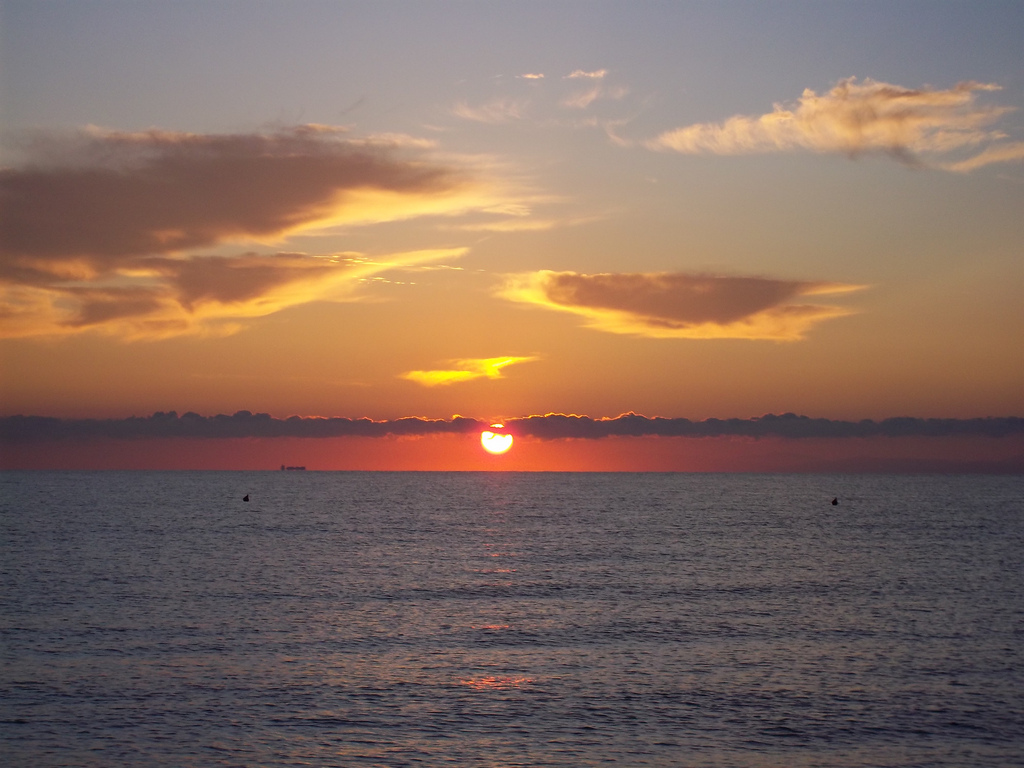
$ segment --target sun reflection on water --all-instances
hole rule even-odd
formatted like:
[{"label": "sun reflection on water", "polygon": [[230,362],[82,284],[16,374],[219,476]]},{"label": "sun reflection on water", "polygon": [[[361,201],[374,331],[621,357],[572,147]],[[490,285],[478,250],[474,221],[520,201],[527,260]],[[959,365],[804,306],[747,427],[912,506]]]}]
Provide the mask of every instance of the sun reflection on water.
[{"label": "sun reflection on water", "polygon": [[533,678],[525,677],[498,677],[491,676],[464,680],[459,682],[475,690],[504,690],[517,689],[521,688],[525,685],[533,682]]}]

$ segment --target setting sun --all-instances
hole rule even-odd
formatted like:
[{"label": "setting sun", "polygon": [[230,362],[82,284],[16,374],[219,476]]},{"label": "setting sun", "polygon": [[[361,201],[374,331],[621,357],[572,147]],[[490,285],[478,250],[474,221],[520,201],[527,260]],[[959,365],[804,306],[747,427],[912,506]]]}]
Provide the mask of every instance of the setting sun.
[{"label": "setting sun", "polygon": [[[481,432],[481,444],[485,450],[492,454],[502,454],[506,452],[512,447],[513,440],[512,434],[494,432],[489,430]],[[491,429],[503,429],[505,425],[499,424],[493,424]]]}]

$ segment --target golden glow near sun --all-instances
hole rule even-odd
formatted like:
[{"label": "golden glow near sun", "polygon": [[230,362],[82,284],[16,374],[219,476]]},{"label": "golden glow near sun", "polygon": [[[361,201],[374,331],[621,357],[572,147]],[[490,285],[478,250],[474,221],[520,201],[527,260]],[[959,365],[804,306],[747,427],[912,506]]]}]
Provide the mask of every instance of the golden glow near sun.
[{"label": "golden glow near sun", "polygon": [[[496,455],[505,453],[511,448],[513,441],[512,435],[505,433],[500,433],[487,430],[481,433],[481,444],[485,450],[492,454]],[[502,424],[492,424],[492,429],[500,430],[504,428]]]}]

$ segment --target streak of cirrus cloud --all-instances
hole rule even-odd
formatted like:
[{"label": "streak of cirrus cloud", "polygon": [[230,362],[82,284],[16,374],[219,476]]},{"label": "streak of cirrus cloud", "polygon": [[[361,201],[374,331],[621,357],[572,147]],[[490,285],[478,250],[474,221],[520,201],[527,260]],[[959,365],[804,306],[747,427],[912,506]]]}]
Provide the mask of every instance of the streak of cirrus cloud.
[{"label": "streak of cirrus cloud", "polygon": [[643,273],[587,274],[543,270],[536,272],[508,276],[498,295],[509,300],[576,314],[585,318],[588,327],[608,332],[646,337],[709,339],[734,338],[784,340],[800,340],[813,325],[826,319],[851,314],[851,309],[797,301],[803,297],[851,292],[864,287],[842,283],[784,280],[756,277],[729,277],[679,273]]},{"label": "streak of cirrus cloud", "polygon": [[523,119],[530,103],[525,99],[495,98],[485,103],[477,105],[471,105],[466,102],[459,102],[453,109],[453,113],[460,118],[476,122],[488,124],[498,124]]},{"label": "streak of cirrus cloud", "polygon": [[90,129],[71,134],[38,135],[27,146],[28,161],[0,171],[0,193],[4,202],[0,216],[0,336],[61,335],[94,328],[128,338],[166,337],[186,333],[230,333],[239,328],[236,319],[263,315],[307,301],[343,298],[370,274],[460,256],[466,249],[421,250],[368,259],[359,254],[312,255],[301,253],[214,255],[195,251],[242,242],[276,242],[294,234],[323,231],[339,225],[365,225],[414,217],[500,211],[511,203],[509,192],[467,161],[434,159],[429,144],[405,137],[351,138],[343,129],[309,124],[268,133],[220,135],[151,131],[132,133]]},{"label": "streak of cirrus cloud", "polygon": [[539,358],[532,356],[511,356],[507,357],[459,359],[449,361],[450,368],[430,370],[415,370],[404,373],[400,377],[428,387],[461,383],[481,378],[498,379],[503,377],[502,369],[510,365],[533,361]]},{"label": "streak of cirrus cloud", "polygon": [[946,170],[958,172],[968,172],[989,164],[1018,161],[1024,160],[1024,142],[1005,142],[990,146],[977,155],[964,160],[943,165]]},{"label": "streak of cirrus cloud", "polygon": [[[473,103],[462,99],[451,108],[455,117],[474,122],[493,125],[529,121],[548,126],[564,124],[551,111],[555,106],[576,112],[585,110],[598,101],[620,101],[629,94],[629,89],[621,85],[610,85],[605,82],[609,70],[603,69],[588,71],[577,69],[552,83],[544,84],[545,76],[539,72],[514,76],[513,81],[528,81],[517,85],[501,78],[500,86],[505,89],[512,88],[512,93],[504,93]],[[574,121],[572,126],[593,125],[593,121],[581,123]]]},{"label": "streak of cirrus cloud", "polygon": [[266,316],[288,308],[315,301],[358,301],[358,289],[367,281],[384,272],[422,268],[426,263],[459,258],[468,249],[456,248],[397,253],[371,259],[356,253],[313,255],[301,253],[256,254],[250,252],[233,256],[143,257],[116,269],[112,275],[88,280],[54,279],[43,284],[19,283],[7,280],[0,288],[3,310],[0,316],[0,337],[62,336],[95,329],[128,340],[152,340],[189,334],[224,336],[243,330],[246,319]]},{"label": "streak of cirrus cloud", "polygon": [[[847,78],[821,96],[807,88],[795,104],[775,104],[772,112],[757,116],[736,115],[720,123],[699,123],[667,131],[647,143],[650,149],[670,150],[685,154],[712,154],[729,155],[807,150],[824,153],[842,153],[854,156],[864,153],[885,153],[909,164],[922,164],[923,157],[936,158],[931,164],[944,169],[964,172],[991,163],[1024,160],[1024,143],[1005,141],[1008,135],[992,125],[1014,108],[978,104],[977,93],[999,91],[999,85],[966,81],[946,90],[926,88],[913,89],[868,79]],[[939,161],[953,154],[972,152],[982,146],[983,151],[959,160]]]},{"label": "streak of cirrus cloud", "polygon": [[622,99],[628,91],[623,87],[606,87],[603,82],[607,74],[607,69],[588,71],[578,69],[563,78],[569,80],[589,80],[595,83],[584,90],[573,93],[565,97],[562,101],[562,106],[578,109],[585,109],[600,98]]}]

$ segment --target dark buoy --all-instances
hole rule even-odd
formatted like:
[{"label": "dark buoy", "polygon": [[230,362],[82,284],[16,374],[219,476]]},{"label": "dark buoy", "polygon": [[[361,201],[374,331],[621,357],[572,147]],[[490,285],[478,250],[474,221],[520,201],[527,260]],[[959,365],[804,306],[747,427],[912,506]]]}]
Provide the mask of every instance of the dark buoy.
[{"label": "dark buoy", "polygon": [[245,502],[249,502],[250,498],[248,494],[247,494],[243,497],[243,501]]},{"label": "dark buoy", "polygon": [[[832,506],[837,506],[839,502],[837,497],[834,497],[831,502]],[[248,500],[248,497],[246,497],[246,500]]]}]

